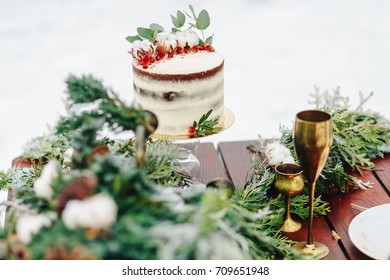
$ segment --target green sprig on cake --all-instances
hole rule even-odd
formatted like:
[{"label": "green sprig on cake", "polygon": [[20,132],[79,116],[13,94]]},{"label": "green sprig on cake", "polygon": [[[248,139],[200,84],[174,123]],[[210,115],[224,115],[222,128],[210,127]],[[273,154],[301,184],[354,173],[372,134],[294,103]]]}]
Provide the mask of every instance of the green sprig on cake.
[{"label": "green sprig on cake", "polygon": [[222,127],[220,127],[217,119],[209,119],[210,116],[213,110],[209,110],[206,114],[203,114],[199,121],[194,121],[192,125],[190,126],[189,127],[188,134],[189,132],[190,137],[203,137],[205,136],[214,134],[222,130]]},{"label": "green sprig on cake", "polygon": [[[196,14],[193,7],[189,5],[191,16],[189,13],[178,10],[176,16],[171,15],[173,26],[170,31],[166,31],[160,24],[154,23],[150,24],[148,28],[144,27],[137,27],[137,35],[131,36],[127,36],[126,39],[133,44],[130,53],[145,70],[152,64],[165,58],[171,58],[177,54],[195,53],[201,51],[207,51],[211,52],[215,50],[212,45],[213,35],[206,38],[205,39],[204,30],[208,28],[210,24],[210,18],[209,13],[205,10],[201,10],[200,14]],[[189,26],[186,30],[184,26],[188,17],[193,22],[188,22]],[[196,29],[201,32],[202,38],[193,30]]]}]

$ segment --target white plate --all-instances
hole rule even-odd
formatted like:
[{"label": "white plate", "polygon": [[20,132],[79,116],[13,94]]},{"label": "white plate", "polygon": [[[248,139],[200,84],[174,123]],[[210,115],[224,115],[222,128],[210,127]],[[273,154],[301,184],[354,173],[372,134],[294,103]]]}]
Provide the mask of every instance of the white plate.
[{"label": "white plate", "polygon": [[366,210],[358,214],[351,222],[349,226],[349,235],[352,242],[361,252],[374,259],[383,259],[390,260],[390,204],[384,204]]}]

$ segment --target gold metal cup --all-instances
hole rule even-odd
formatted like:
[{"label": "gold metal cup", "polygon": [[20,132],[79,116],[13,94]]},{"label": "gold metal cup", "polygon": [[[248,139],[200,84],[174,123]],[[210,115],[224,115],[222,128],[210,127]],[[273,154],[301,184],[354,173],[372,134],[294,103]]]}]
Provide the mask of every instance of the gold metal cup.
[{"label": "gold metal cup", "polygon": [[299,165],[287,163],[288,164],[280,164],[275,167],[276,175],[275,186],[280,192],[286,196],[286,212],[284,222],[281,228],[282,232],[293,232],[298,231],[301,227],[301,223],[292,219],[290,211],[290,207],[291,197],[296,195],[300,193],[303,189],[304,185],[302,174],[303,170]]},{"label": "gold metal cup", "polygon": [[316,181],[318,178],[325,164],[331,149],[332,141],[332,124],[331,115],[325,112],[317,110],[309,110],[297,113],[294,128],[294,145],[300,163],[309,185],[309,217],[308,236],[307,240],[293,245],[294,248],[303,253],[311,255],[316,258],[322,258],[328,255],[329,251],[328,247],[321,243],[317,242],[313,242],[313,219],[314,197]]}]

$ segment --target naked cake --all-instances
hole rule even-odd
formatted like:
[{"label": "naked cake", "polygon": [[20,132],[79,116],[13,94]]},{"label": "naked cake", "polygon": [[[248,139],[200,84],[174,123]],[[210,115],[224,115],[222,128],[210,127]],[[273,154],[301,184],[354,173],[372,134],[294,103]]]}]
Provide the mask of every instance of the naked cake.
[{"label": "naked cake", "polygon": [[130,52],[133,57],[133,71],[134,105],[157,114],[159,124],[156,133],[166,135],[184,135],[192,132],[194,120],[199,120],[205,113],[211,110],[210,118],[216,120],[222,124],[224,120],[224,78],[223,74],[224,60],[223,56],[214,49],[210,44],[212,36],[204,41],[198,37],[197,33],[191,27],[183,31],[170,32],[164,31],[161,26],[151,25],[153,28],[138,30],[138,33],[145,34],[145,30],[152,30],[153,35],[148,39],[129,35],[133,44]]}]

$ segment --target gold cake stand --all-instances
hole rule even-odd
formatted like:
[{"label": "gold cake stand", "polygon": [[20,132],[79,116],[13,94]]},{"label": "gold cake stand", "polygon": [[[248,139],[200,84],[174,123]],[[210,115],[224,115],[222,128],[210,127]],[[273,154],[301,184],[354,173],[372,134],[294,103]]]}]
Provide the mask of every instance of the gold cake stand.
[{"label": "gold cake stand", "polygon": [[183,174],[187,175],[191,177],[196,181],[200,174],[200,162],[193,153],[198,147],[200,142],[200,138],[202,138],[213,135],[218,134],[226,130],[234,123],[235,117],[232,111],[225,107],[224,110],[224,122],[218,127],[222,128],[216,132],[216,133],[200,137],[195,137],[188,135],[171,135],[155,133],[151,134],[150,137],[151,138],[171,141],[179,147],[179,153],[176,166],[174,168]]},{"label": "gold cake stand", "polygon": [[224,110],[224,122],[218,127],[222,128],[222,129],[215,133],[210,135],[208,135],[201,137],[192,137],[188,134],[184,135],[172,135],[156,133],[151,134],[150,137],[152,138],[164,140],[190,140],[197,139],[213,135],[218,134],[224,131],[230,127],[234,122],[235,118],[234,113],[229,109],[225,107]]}]

